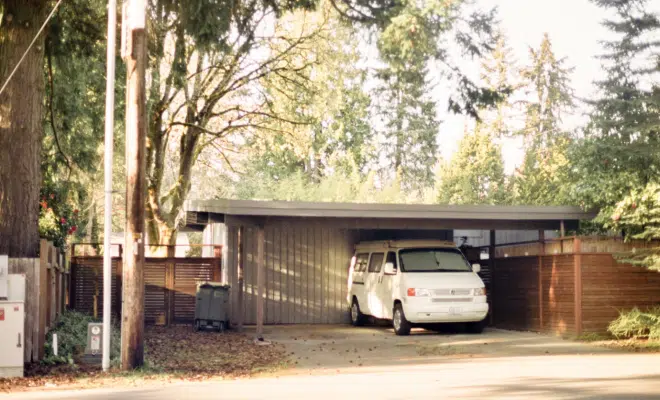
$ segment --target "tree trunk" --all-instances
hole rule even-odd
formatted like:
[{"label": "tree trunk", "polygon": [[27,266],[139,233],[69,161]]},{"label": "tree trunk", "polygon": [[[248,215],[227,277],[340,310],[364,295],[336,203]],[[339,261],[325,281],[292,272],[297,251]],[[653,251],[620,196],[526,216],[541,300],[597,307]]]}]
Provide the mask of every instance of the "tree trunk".
[{"label": "tree trunk", "polygon": [[167,245],[176,245],[177,229],[171,227],[166,223],[159,223],[154,217],[149,206],[147,218],[148,224],[148,240],[151,256],[160,257],[165,257],[167,254]]},{"label": "tree trunk", "polygon": [[[40,169],[44,88],[43,70],[44,54],[44,37],[42,33],[28,54],[10,82],[0,97],[0,254],[7,254],[11,257],[33,257],[37,255],[39,247],[38,221],[39,215],[39,195],[41,183]],[[37,33],[47,14],[47,0],[0,0],[5,9],[0,22],[0,86],[4,83]]]}]

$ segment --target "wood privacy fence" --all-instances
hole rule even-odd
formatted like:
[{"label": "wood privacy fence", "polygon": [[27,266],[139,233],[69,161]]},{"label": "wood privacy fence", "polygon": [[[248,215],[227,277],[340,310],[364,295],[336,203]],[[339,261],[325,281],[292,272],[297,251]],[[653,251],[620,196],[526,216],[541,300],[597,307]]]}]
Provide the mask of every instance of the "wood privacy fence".
[{"label": "wood privacy fence", "polygon": [[40,246],[40,258],[9,258],[9,274],[26,274],[24,345],[25,343],[24,359],[26,363],[41,361],[44,355],[46,334],[53,326],[66,305],[68,286],[68,276],[67,259],[52,243],[41,239]]},{"label": "wood privacy fence", "polygon": [[[193,322],[194,317],[196,285],[201,282],[221,280],[221,258],[183,258],[167,257],[165,258],[146,258],[144,270],[145,286],[145,323],[164,325]],[[103,314],[103,258],[99,256],[73,256],[71,264],[70,308],[100,318]],[[113,257],[112,262],[112,273],[113,277],[111,286],[112,310],[113,315],[121,316],[122,294],[122,257]],[[171,248],[167,254],[175,254]]]},{"label": "wood privacy fence", "polygon": [[608,253],[612,254],[629,252],[635,249],[643,249],[660,247],[660,241],[654,241],[637,240],[625,241],[620,237],[596,236],[582,236],[578,238],[571,236],[567,237],[537,241],[499,245],[495,248],[495,257],[500,258],[524,256],[563,254],[567,254],[574,253],[574,249],[575,239],[579,239],[580,245],[580,251],[586,253]]},{"label": "wood privacy fence", "polygon": [[[660,273],[617,262],[611,253],[594,252],[597,248],[589,247],[587,252],[581,238],[571,238],[570,242],[564,238],[564,253],[507,257],[495,259],[491,266],[492,270],[491,298],[492,304],[492,324],[505,329],[526,330],[564,335],[580,335],[586,333],[606,333],[608,324],[618,317],[620,311],[629,310],[635,307],[644,308],[660,304]],[[610,248],[604,245],[602,249]]]}]

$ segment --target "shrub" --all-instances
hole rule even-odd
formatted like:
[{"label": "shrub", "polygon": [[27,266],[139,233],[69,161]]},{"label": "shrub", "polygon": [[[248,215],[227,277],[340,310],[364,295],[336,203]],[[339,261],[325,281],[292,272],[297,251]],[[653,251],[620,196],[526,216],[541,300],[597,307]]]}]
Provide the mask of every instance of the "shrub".
[{"label": "shrub", "polygon": [[643,311],[636,308],[626,312],[621,312],[619,317],[611,323],[608,328],[609,332],[618,338],[646,338],[654,340],[660,340],[660,306]]},{"label": "shrub", "polygon": [[[45,356],[42,362],[46,364],[64,364],[62,363],[74,364],[78,358],[82,355],[85,349],[87,341],[87,328],[89,323],[96,322],[100,322],[92,317],[86,314],[74,311],[65,311],[59,317],[53,329],[49,331],[46,338],[45,351]],[[111,358],[114,364],[118,360],[120,352],[120,333],[117,321],[112,321],[111,344]],[[58,339],[58,354],[56,357],[53,352],[53,334],[57,333]]]}]

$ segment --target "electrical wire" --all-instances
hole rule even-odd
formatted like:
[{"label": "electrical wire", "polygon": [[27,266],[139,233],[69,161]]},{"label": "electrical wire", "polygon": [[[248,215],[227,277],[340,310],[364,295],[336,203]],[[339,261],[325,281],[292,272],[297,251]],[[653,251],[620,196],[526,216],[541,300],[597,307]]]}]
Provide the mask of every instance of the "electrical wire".
[{"label": "electrical wire", "polygon": [[53,9],[44,22],[36,35],[11,73],[3,85],[0,89],[0,95],[1,95],[18,69],[31,49],[38,38],[41,34],[63,0],[58,0]]}]

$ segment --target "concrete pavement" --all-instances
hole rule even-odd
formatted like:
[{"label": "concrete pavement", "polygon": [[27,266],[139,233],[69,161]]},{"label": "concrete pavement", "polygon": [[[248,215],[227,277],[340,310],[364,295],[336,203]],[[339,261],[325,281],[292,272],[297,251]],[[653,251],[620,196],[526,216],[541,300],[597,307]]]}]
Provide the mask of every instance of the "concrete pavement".
[{"label": "concrete pavement", "polygon": [[438,364],[384,366],[349,369],[339,373],[282,376],[229,381],[181,384],[128,389],[108,389],[77,391],[47,391],[0,395],[0,399],[24,400],[39,399],[137,400],[158,399],[163,400],[186,399],[196,400],[217,399],[280,399],[285,400],[365,399],[369,398],[388,399],[488,398],[495,399],[660,399],[660,356],[653,354],[625,354],[614,353],[575,356],[559,355],[555,356],[507,357],[480,359],[458,359]]},{"label": "concrete pavement", "polygon": [[73,391],[44,390],[26,393],[0,394],[0,400],[65,399],[111,400],[240,399],[332,400],[341,399],[407,399],[476,398],[481,399],[660,399],[660,354],[628,353],[532,333],[488,330],[480,336],[451,332],[438,334],[418,329],[409,337],[394,337],[390,328],[374,326],[355,328],[343,326],[266,326],[266,338],[285,345],[294,366],[286,370],[252,379],[182,383],[149,382],[137,388],[114,388]]}]

